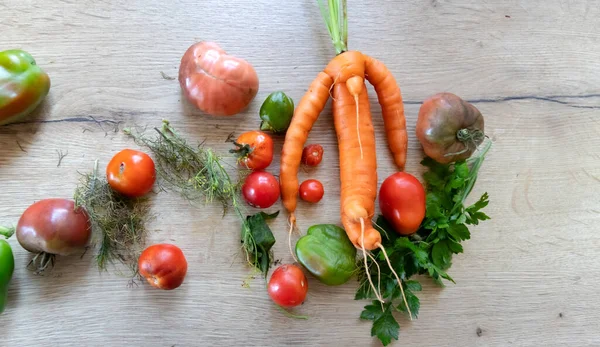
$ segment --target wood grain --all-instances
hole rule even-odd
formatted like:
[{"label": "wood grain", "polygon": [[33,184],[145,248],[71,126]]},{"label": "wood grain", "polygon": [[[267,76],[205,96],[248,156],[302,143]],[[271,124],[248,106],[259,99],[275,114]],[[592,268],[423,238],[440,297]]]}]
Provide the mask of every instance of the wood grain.
[{"label": "wood grain", "polygon": [[[486,117],[486,131],[495,143],[480,175],[475,194],[488,191],[492,199],[487,212],[494,218],[477,228],[450,272],[458,283],[441,290],[426,282],[418,321],[401,320],[401,346],[596,346],[600,344],[600,238],[596,235],[600,208],[600,96],[599,43],[600,10],[595,1],[543,0],[417,1],[349,1],[350,48],[364,51],[386,63],[402,86],[410,137],[407,171],[418,174],[422,153],[413,132],[420,101],[436,92],[451,91],[473,102]],[[4,0],[0,2],[0,49],[21,48],[30,51],[52,78],[52,91],[32,120],[0,129],[0,223],[13,223],[31,202],[45,197],[71,197],[80,173],[90,170],[95,158],[105,164],[118,149],[136,146],[117,130],[126,125],[156,126],[166,117],[190,139],[203,141],[225,154],[227,134],[257,128],[260,103],[273,90],[284,90],[297,100],[334,53],[314,1],[237,0],[173,1],[83,1]],[[352,301],[356,282],[332,289],[310,279],[310,297],[297,312],[311,316],[307,322],[287,318],[271,304],[260,279],[252,280],[249,289],[241,287],[249,272],[238,254],[239,223],[232,214],[222,218],[218,206],[191,206],[172,194],[158,194],[152,206],[158,217],[151,225],[151,240],[180,244],[191,265],[184,286],[173,292],[154,291],[145,285],[128,289],[126,277],[96,271],[91,256],[61,258],[54,273],[46,277],[35,276],[24,269],[30,257],[13,239],[17,268],[10,290],[8,310],[0,317],[1,346],[195,346],[234,345],[377,346],[370,336],[370,325],[357,319],[364,302]],[[230,52],[252,61],[261,79],[259,95],[245,114],[231,118],[215,118],[202,115],[183,102],[177,81],[164,79],[161,75],[176,76],[181,54],[196,40],[215,40]],[[336,139],[328,106],[308,139],[325,145],[325,165],[301,176],[321,179],[327,188],[326,197],[318,206],[299,205],[298,218],[301,229],[318,222],[339,222],[339,189]],[[395,170],[386,147],[379,110],[372,108],[378,143],[379,182]],[[280,218],[271,226],[280,240],[285,239],[285,218]],[[291,261],[284,242],[275,245],[276,258]],[[58,151],[69,152],[58,168]]]}]

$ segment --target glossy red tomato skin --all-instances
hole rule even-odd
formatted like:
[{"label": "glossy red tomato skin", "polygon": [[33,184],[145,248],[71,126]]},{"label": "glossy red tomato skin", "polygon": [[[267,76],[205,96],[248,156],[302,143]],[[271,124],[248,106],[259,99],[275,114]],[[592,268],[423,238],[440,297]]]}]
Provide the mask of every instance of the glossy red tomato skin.
[{"label": "glossy red tomato skin", "polygon": [[142,152],[130,149],[124,149],[116,154],[111,160],[107,166],[106,171],[107,180],[111,187],[116,191],[128,197],[140,197],[151,191],[156,179],[155,164],[151,157]]},{"label": "glossy red tomato skin", "polygon": [[139,273],[154,287],[165,290],[172,290],[178,288],[183,282],[186,275],[188,266],[186,258],[180,248],[171,244],[155,244],[145,249],[140,256],[138,262]]},{"label": "glossy red tomato skin", "polygon": [[324,188],[321,182],[317,180],[313,179],[310,179],[303,181],[299,188],[299,194],[301,199],[308,202],[312,203],[316,203],[320,201],[324,194]]},{"label": "glossy red tomato skin", "polygon": [[236,143],[242,146],[248,145],[247,153],[243,154],[246,150],[243,148],[239,150],[242,155],[239,161],[239,165],[251,170],[262,170],[266,168],[271,164],[273,159],[274,145],[272,138],[267,134],[261,131],[248,131],[240,135],[236,141]]},{"label": "glossy red tomato skin", "polygon": [[16,227],[16,237],[21,246],[28,251],[34,253],[45,252],[60,255],[70,255],[83,250],[88,244],[91,238],[91,224],[87,212],[82,208],[76,208],[73,200],[67,199],[51,198],[38,201],[27,208],[20,218]]},{"label": "glossy red tomato skin", "polygon": [[324,150],[322,146],[318,144],[310,144],[303,149],[301,160],[304,165],[311,166],[316,166],[320,164],[322,160],[323,156]]},{"label": "glossy red tomato skin", "polygon": [[248,175],[242,187],[242,194],[247,203],[253,207],[262,208],[267,208],[273,205],[278,200],[280,193],[280,188],[279,183],[273,175],[267,172],[261,171],[256,171]]},{"label": "glossy red tomato skin", "polygon": [[291,264],[284,264],[277,268],[273,273],[268,284],[268,293],[271,298],[277,305],[288,308],[298,306],[304,302],[308,289],[308,282],[306,277],[302,271],[298,266]]},{"label": "glossy red tomato skin", "polygon": [[426,195],[424,187],[416,177],[405,172],[398,172],[388,177],[381,185],[379,195],[379,202],[381,211],[384,217],[394,228],[396,232],[402,235],[409,235],[417,231],[425,215],[426,205]]}]

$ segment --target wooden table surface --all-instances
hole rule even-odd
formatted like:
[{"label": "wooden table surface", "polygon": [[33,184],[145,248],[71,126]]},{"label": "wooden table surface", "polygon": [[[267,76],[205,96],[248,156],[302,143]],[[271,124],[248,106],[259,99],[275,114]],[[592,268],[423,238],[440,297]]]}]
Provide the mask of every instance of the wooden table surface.
[{"label": "wooden table surface", "polygon": [[[600,346],[600,240],[597,227],[600,214],[600,67],[600,8],[595,1],[548,0],[412,1],[349,1],[349,47],[366,52],[386,63],[402,87],[410,139],[407,171],[419,175],[422,152],[413,131],[420,102],[434,93],[448,90],[472,102],[485,116],[487,133],[495,143],[481,170],[474,195],[488,190],[492,201],[487,210],[493,219],[476,228],[450,272],[458,284],[441,289],[424,280],[419,319],[411,323],[401,318],[400,346]],[[313,79],[334,54],[315,1],[238,0],[170,1],[83,1],[4,0],[0,1],[0,49],[21,48],[31,52],[52,78],[51,92],[43,105],[28,122],[0,128],[0,224],[13,224],[28,205],[46,197],[71,197],[81,172],[89,171],[97,158],[104,164],[120,149],[136,145],[114,128],[129,125],[156,126],[166,117],[192,141],[202,141],[226,155],[226,135],[257,128],[260,103],[271,91],[284,90],[297,101]],[[151,223],[149,241],[178,243],[189,260],[189,271],[183,287],[167,293],[144,285],[128,289],[126,276],[96,271],[91,254],[61,258],[51,275],[37,276],[24,269],[30,257],[12,238],[17,267],[10,287],[8,308],[0,318],[0,346],[226,346],[235,345],[378,346],[370,334],[370,323],[358,320],[364,302],[354,301],[355,280],[341,287],[327,287],[310,278],[308,300],[297,312],[311,316],[308,321],[288,319],[271,303],[260,278],[251,280],[249,289],[241,285],[250,273],[239,253],[239,221],[231,214],[222,219],[219,206],[192,206],[174,194],[160,193],[153,200],[153,211],[159,217]],[[212,118],[195,111],[182,100],[178,83],[160,75],[176,76],[180,58],[189,45],[199,40],[217,40],[227,51],[250,60],[260,76],[260,91],[248,111],[233,118]],[[301,177],[315,177],[325,182],[326,198],[317,206],[299,204],[299,226],[304,229],[315,223],[339,223],[339,190],[336,140],[329,105],[320,117],[308,140],[325,146],[325,164]],[[379,109],[372,107],[376,131],[380,182],[395,170],[385,143]],[[275,248],[275,258],[291,262],[285,243],[285,218],[279,218],[271,225],[279,241]],[[68,153],[59,168],[57,151]],[[278,173],[277,162],[268,171]],[[276,138],[278,150],[283,138]]]}]

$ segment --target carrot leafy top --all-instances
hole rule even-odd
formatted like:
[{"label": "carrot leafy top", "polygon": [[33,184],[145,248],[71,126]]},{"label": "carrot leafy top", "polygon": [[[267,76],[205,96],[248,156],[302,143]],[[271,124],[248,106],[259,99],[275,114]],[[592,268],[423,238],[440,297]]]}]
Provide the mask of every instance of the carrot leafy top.
[{"label": "carrot leafy top", "polygon": [[317,0],[323,18],[325,22],[337,55],[347,51],[347,38],[348,34],[347,21],[347,7],[346,0],[328,0],[328,9],[322,0]]}]

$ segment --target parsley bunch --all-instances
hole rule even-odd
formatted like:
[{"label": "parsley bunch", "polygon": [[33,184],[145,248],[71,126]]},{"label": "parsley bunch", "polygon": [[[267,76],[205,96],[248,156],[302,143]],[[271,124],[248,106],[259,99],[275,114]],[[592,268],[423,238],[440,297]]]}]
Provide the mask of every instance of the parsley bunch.
[{"label": "parsley bunch", "polygon": [[[471,205],[465,206],[465,201],[472,190],[476,181],[478,172],[491,143],[488,143],[478,156],[467,160],[449,164],[441,164],[428,157],[420,163],[429,169],[423,176],[426,184],[426,214],[419,230],[414,234],[408,237],[399,236],[381,215],[377,220],[376,227],[382,234],[382,242],[394,269],[400,277],[412,318],[417,318],[420,302],[415,293],[421,291],[421,284],[417,281],[408,279],[415,275],[427,275],[442,287],[444,279],[454,283],[454,280],[445,272],[451,267],[452,255],[464,252],[461,242],[470,239],[469,226],[490,218],[481,210],[489,204],[487,192],[483,194],[478,201]],[[355,296],[355,300],[369,299],[374,300],[361,311],[360,319],[373,321],[371,335],[377,337],[385,346],[398,337],[400,327],[393,313],[396,311],[405,313],[409,312],[401,296],[401,292],[396,279],[389,268],[381,250],[373,250],[374,261],[368,258],[367,262],[373,282],[377,284],[385,302],[378,301],[370,285],[364,267],[358,275],[360,285]]]}]

